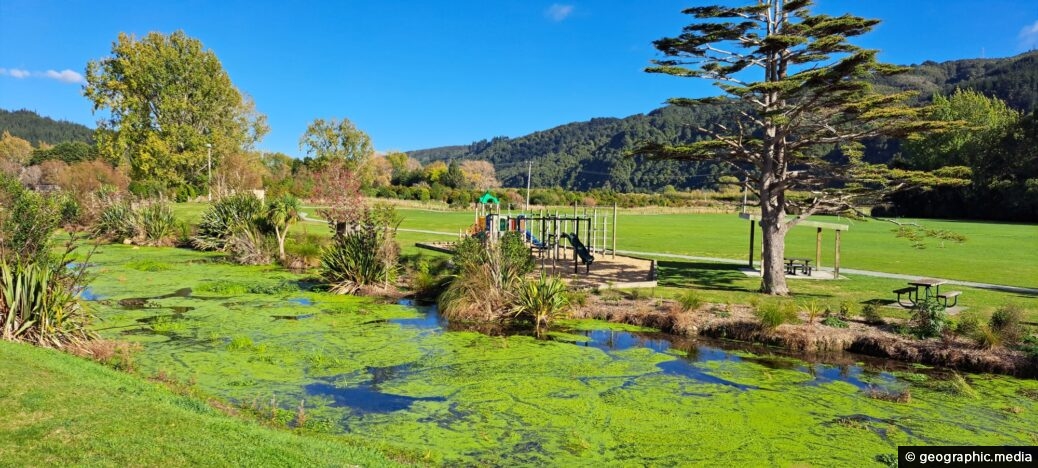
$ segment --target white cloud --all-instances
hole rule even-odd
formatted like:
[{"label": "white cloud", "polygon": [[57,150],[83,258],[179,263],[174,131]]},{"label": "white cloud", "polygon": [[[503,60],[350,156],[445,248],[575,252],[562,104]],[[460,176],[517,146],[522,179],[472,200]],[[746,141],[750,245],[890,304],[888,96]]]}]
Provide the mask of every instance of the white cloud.
[{"label": "white cloud", "polygon": [[79,73],[69,69],[67,69],[60,71],[48,70],[45,74],[46,77],[58,80],[67,83],[85,83],[83,76]]},{"label": "white cloud", "polygon": [[1038,21],[1035,21],[1034,23],[1021,29],[1018,37],[1019,39],[1019,46],[1021,49],[1028,50],[1038,48]]},{"label": "white cloud", "polygon": [[555,22],[560,22],[564,20],[572,14],[575,7],[572,5],[560,4],[556,3],[551,5],[545,12],[545,16]]},{"label": "white cloud", "polygon": [[31,78],[44,78],[57,80],[64,83],[77,84],[85,83],[85,80],[81,74],[73,70],[67,69],[61,71],[49,70],[45,72],[33,72],[23,69],[11,68],[13,69],[0,68],[0,75],[7,75],[18,79]]}]

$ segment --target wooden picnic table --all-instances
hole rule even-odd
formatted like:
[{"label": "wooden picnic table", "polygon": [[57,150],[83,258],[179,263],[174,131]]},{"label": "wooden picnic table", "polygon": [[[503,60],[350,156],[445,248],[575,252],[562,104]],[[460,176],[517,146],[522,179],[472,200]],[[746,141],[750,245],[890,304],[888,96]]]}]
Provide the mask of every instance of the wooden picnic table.
[{"label": "wooden picnic table", "polygon": [[810,277],[812,269],[810,265],[811,259],[799,257],[785,257],[785,269],[787,274],[796,275],[798,269],[806,275]]},{"label": "wooden picnic table", "polygon": [[[920,302],[920,291],[922,288],[923,296],[923,300],[932,299],[943,299],[945,307],[954,307],[957,303],[957,297],[962,293],[959,291],[952,291],[941,294],[940,290],[940,286],[947,283],[948,280],[928,278],[921,278],[906,282],[908,287],[893,291],[898,295],[897,302],[904,307],[913,307]],[[911,306],[906,306],[901,303],[901,295],[906,295]],[[955,298],[955,302],[949,305],[947,300]]]}]

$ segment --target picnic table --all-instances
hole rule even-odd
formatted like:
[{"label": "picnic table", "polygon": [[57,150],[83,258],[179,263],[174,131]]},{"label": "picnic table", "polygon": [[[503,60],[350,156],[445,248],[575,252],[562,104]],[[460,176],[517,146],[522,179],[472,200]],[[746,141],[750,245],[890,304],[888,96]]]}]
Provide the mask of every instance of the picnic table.
[{"label": "picnic table", "polygon": [[796,275],[798,270],[802,272],[804,275],[811,276],[812,267],[810,266],[811,259],[807,258],[793,257],[784,258],[785,262],[785,269],[787,274]]},{"label": "picnic table", "polygon": [[[961,295],[961,291],[948,291],[944,293],[940,293],[940,286],[948,282],[942,279],[923,278],[908,281],[908,286],[893,291],[897,296],[897,303],[903,307],[915,307],[921,300],[925,300],[933,298],[943,302],[944,308],[953,307],[957,304],[957,297]],[[909,303],[908,306],[902,302],[901,295],[905,295]],[[949,298],[955,300],[949,305]],[[920,300],[920,291],[923,295]]]}]

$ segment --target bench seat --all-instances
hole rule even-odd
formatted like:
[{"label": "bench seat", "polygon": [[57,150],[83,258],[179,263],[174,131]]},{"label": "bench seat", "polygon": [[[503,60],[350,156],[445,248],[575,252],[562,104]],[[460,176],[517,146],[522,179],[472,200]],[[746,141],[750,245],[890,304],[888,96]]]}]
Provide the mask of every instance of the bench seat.
[{"label": "bench seat", "polygon": [[[914,307],[915,304],[911,297],[917,288],[909,286],[909,287],[900,288],[893,291],[897,296],[897,302],[900,306],[905,307]],[[902,302],[901,295],[907,295],[909,304],[907,305]]]},{"label": "bench seat", "polygon": [[[945,307],[954,307],[957,303],[957,297],[963,293],[960,291],[948,291],[937,294],[936,298],[943,299]],[[948,300],[952,298],[952,302],[949,306]]]}]

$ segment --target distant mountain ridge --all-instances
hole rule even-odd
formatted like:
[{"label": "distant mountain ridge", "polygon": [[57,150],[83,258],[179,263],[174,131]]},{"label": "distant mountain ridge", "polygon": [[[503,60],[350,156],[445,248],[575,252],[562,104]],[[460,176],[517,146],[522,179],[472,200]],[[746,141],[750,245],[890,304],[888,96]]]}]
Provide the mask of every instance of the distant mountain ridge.
[{"label": "distant mountain ridge", "polygon": [[[494,164],[499,178],[506,186],[525,186],[527,161],[533,161],[533,184],[539,187],[559,187],[582,190],[605,187],[626,191],[655,191],[669,185],[679,188],[697,188],[712,185],[720,171],[712,165],[659,161],[648,162],[623,156],[635,143],[642,140],[674,143],[694,141],[703,138],[693,127],[723,121],[733,111],[729,105],[700,106],[696,110],[669,106],[623,118],[594,118],[588,121],[570,123],[516,138],[499,137],[470,144],[415,150],[407,153],[423,163],[436,160],[469,159],[487,160]],[[1006,101],[1009,106],[1028,113],[1038,108],[1038,50],[1009,58],[956,60],[941,63],[929,62],[911,66],[909,72],[877,81],[877,88],[918,91],[917,102],[928,102],[935,93],[951,94],[956,88],[969,88]],[[899,149],[898,141],[878,139],[866,143],[866,159],[872,162],[887,162]]]},{"label": "distant mountain ridge", "polygon": [[36,147],[42,142],[52,145],[64,142],[71,142],[78,141],[93,144],[93,138],[94,130],[80,124],[62,120],[55,120],[49,117],[41,116],[34,111],[24,109],[12,111],[0,109],[0,134],[6,131],[12,135],[28,141]]}]

